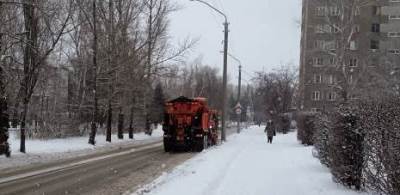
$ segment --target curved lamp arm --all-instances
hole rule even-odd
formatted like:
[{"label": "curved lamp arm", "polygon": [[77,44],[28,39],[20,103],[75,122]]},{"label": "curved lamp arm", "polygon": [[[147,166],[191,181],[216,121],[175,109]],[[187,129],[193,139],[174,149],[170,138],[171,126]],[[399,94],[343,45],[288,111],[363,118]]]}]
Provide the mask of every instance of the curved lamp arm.
[{"label": "curved lamp arm", "polygon": [[227,17],[223,12],[214,7],[210,4],[202,0],[189,0],[192,1],[196,1],[204,4],[220,14],[225,18],[225,22],[227,23],[228,22]]}]

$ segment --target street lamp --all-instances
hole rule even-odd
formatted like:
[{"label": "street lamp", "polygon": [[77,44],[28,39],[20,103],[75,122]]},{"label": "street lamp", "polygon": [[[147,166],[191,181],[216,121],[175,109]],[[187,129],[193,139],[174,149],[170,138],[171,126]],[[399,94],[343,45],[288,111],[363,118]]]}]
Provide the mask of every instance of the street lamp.
[{"label": "street lamp", "polygon": [[223,65],[223,88],[222,93],[223,91],[222,100],[222,111],[221,124],[222,122],[221,129],[221,140],[226,142],[225,125],[226,106],[227,80],[227,66],[228,46],[228,36],[229,32],[227,16],[222,12],[214,7],[210,4],[202,0],[189,0],[192,1],[196,1],[201,3],[207,6],[218,13],[223,16],[225,20],[224,25],[224,46]]},{"label": "street lamp", "polygon": [[238,108],[235,108],[239,110],[235,113],[237,113],[237,120],[238,118],[237,125],[237,133],[240,133],[240,128],[241,116],[240,118],[242,111],[238,109],[242,109],[240,106],[241,89],[241,71],[242,65],[240,60],[234,56],[229,53],[227,54],[233,59],[239,63],[239,69],[238,86],[238,94],[237,99],[238,105],[237,103]]}]

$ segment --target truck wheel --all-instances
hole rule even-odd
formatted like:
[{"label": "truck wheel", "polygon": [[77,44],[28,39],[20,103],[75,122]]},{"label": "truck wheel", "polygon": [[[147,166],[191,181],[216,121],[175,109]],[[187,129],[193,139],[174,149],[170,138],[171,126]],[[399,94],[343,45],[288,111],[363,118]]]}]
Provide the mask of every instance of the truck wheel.
[{"label": "truck wheel", "polygon": [[8,152],[7,150],[5,154],[7,158],[9,158],[11,154],[12,153],[8,150]]},{"label": "truck wheel", "polygon": [[171,143],[167,140],[165,138],[163,142],[164,146],[164,151],[166,152],[170,152],[172,148],[171,147]]},{"label": "truck wheel", "polygon": [[207,146],[207,140],[206,136],[203,136],[203,138],[197,138],[195,144],[194,149],[196,152],[200,152],[204,150]]},{"label": "truck wheel", "polygon": [[9,158],[11,154],[10,149],[8,144],[7,143],[5,150],[5,154],[7,158]]},{"label": "truck wheel", "polygon": [[203,148],[206,149],[207,149],[209,144],[208,143],[208,136],[204,136],[203,139]]}]

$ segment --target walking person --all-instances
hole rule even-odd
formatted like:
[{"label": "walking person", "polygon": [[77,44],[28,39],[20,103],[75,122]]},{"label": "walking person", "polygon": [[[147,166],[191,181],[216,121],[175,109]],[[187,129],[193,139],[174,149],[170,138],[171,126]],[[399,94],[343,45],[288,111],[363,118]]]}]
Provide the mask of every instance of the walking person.
[{"label": "walking person", "polygon": [[268,143],[271,143],[272,145],[273,138],[275,134],[275,128],[272,120],[269,120],[267,123],[266,127],[265,128],[265,132],[267,133]]}]

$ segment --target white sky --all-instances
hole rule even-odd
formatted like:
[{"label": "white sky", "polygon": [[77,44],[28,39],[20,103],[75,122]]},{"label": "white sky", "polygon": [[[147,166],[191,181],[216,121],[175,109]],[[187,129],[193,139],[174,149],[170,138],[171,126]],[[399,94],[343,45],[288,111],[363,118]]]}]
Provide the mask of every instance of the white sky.
[{"label": "white sky", "polygon": [[[241,60],[245,70],[243,76],[245,81],[251,79],[249,75],[255,71],[266,70],[271,70],[280,66],[280,64],[291,63],[298,65],[300,52],[300,28],[299,23],[301,15],[301,0],[205,0],[224,12],[228,17],[230,25],[229,52]],[[172,14],[171,21],[170,33],[175,42],[182,40],[187,37],[196,38],[200,39],[190,56],[190,60],[199,56],[203,56],[203,63],[220,68],[222,73],[222,54],[219,52],[223,50],[223,17],[212,11],[204,5],[197,2],[192,2],[188,0],[172,0],[181,5],[182,9]],[[230,74],[230,78],[237,78],[238,64],[230,58],[228,66],[228,74]]]}]

